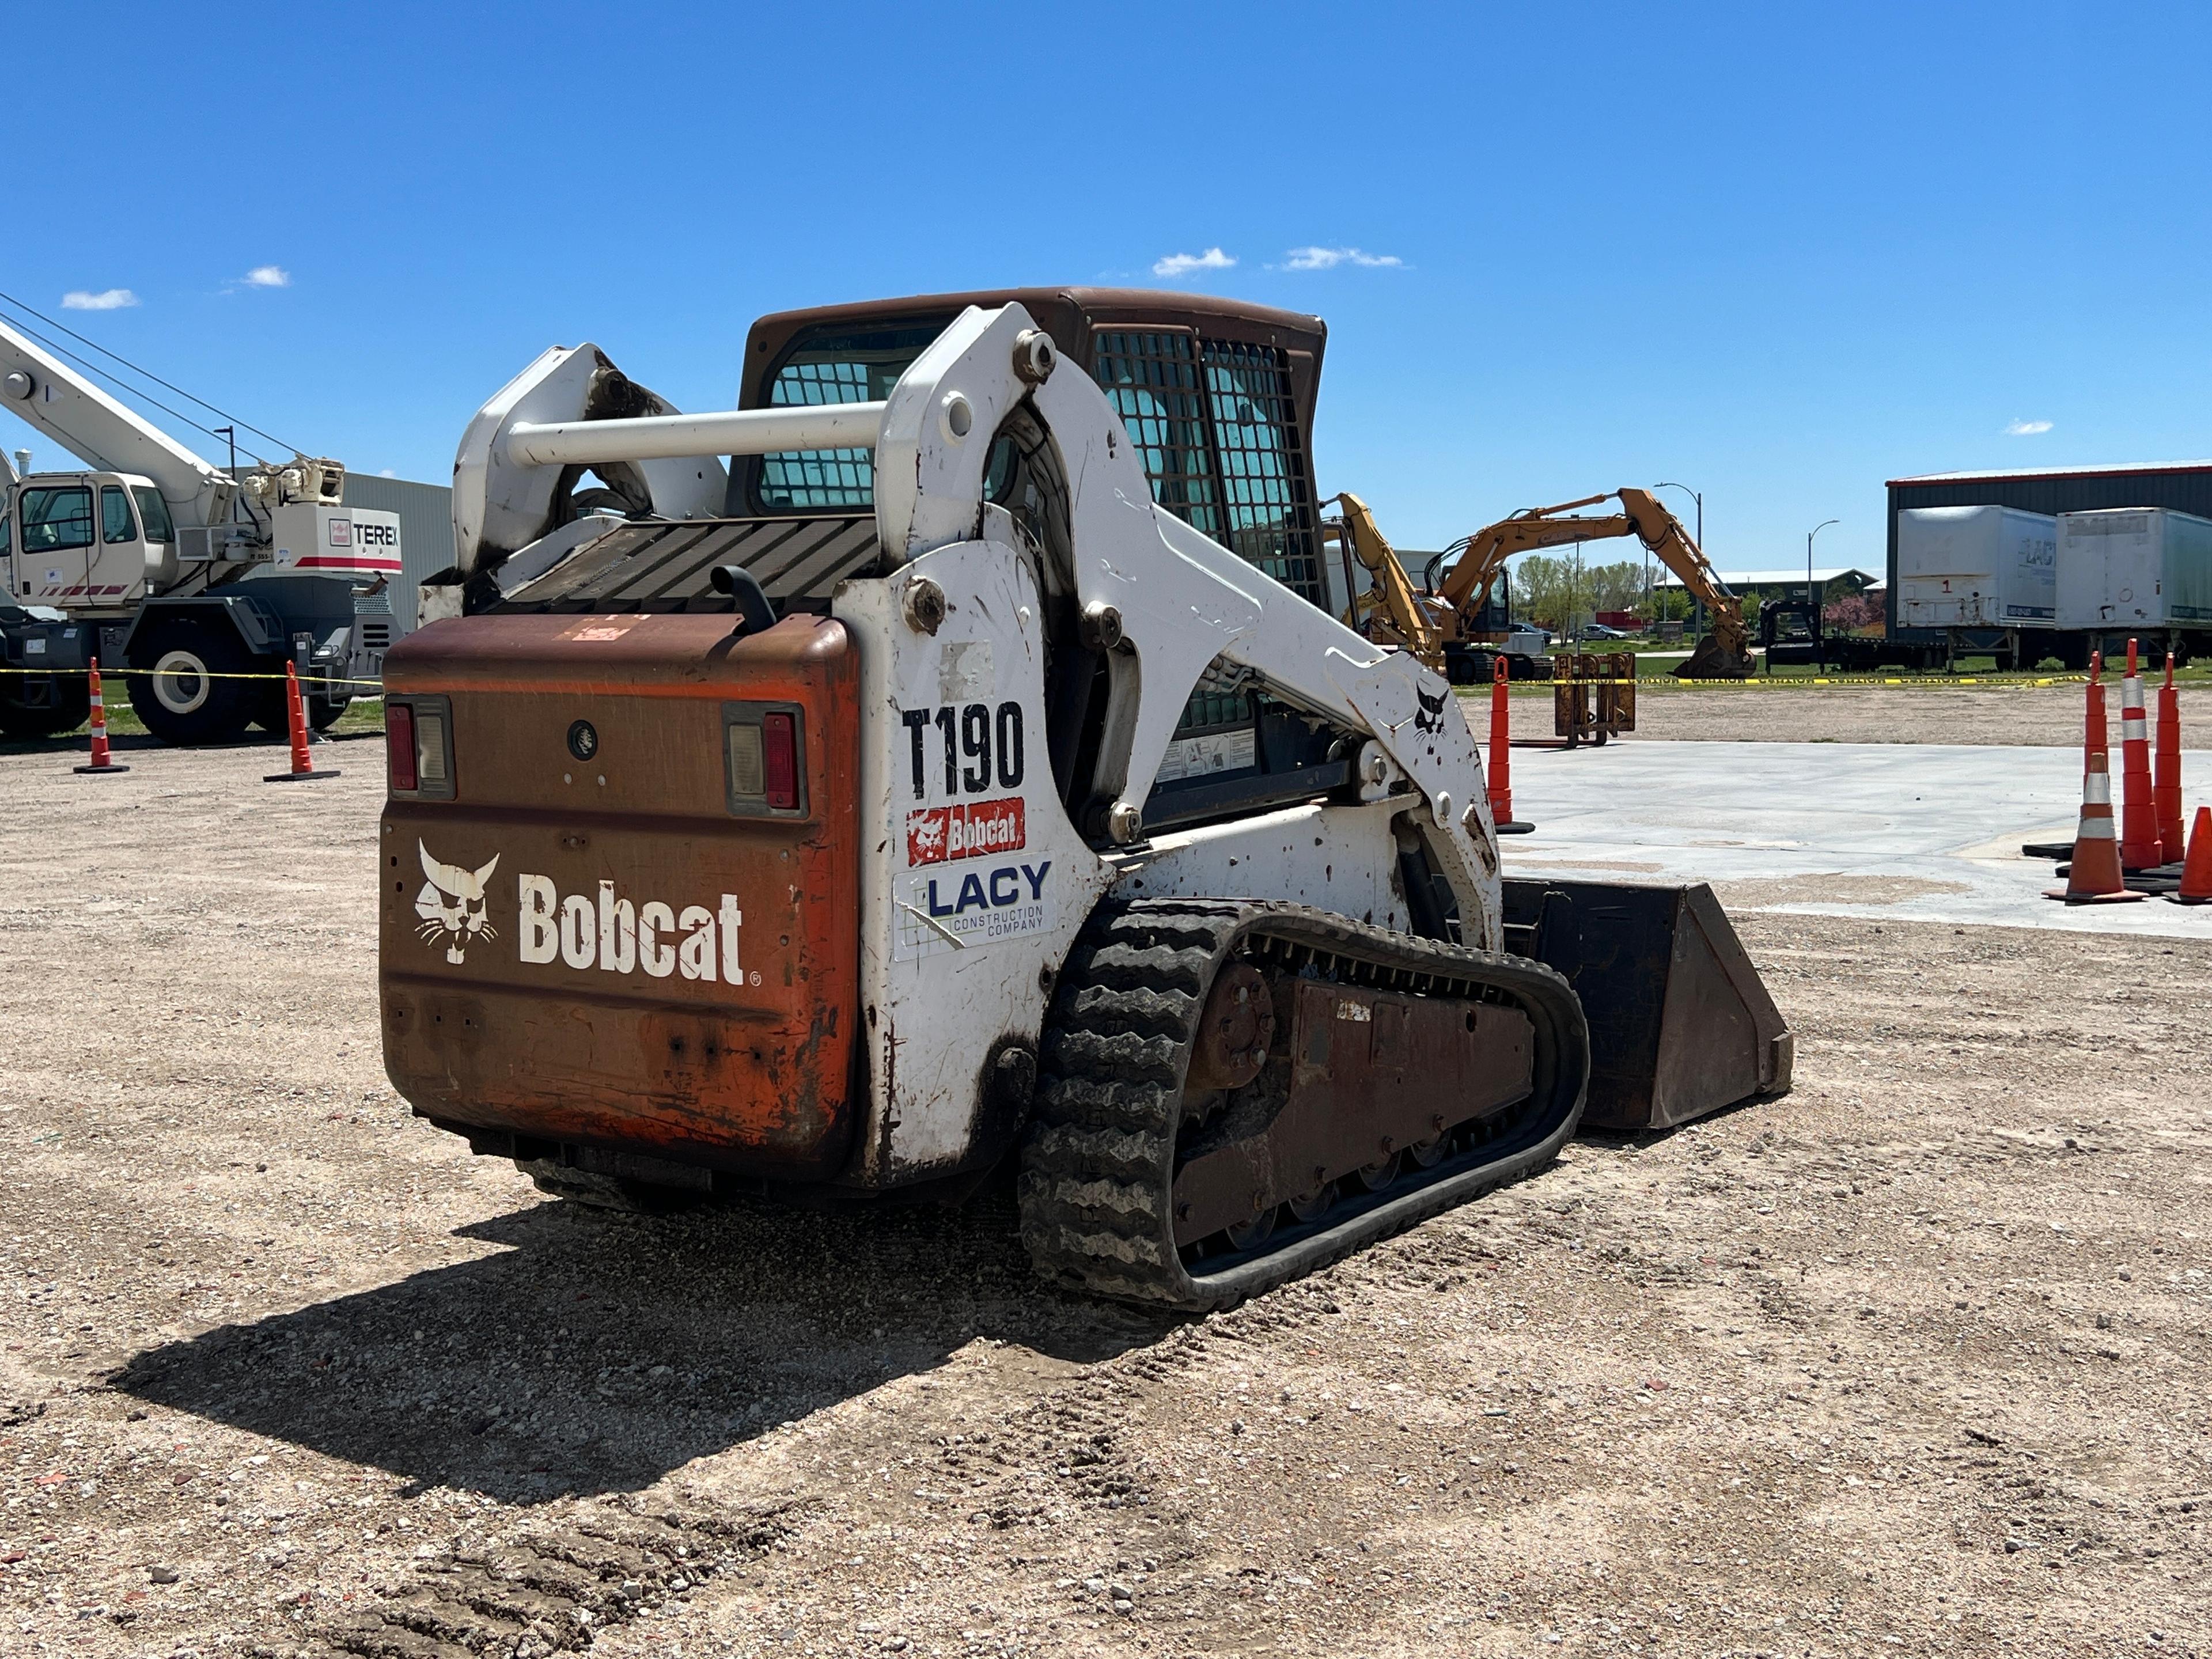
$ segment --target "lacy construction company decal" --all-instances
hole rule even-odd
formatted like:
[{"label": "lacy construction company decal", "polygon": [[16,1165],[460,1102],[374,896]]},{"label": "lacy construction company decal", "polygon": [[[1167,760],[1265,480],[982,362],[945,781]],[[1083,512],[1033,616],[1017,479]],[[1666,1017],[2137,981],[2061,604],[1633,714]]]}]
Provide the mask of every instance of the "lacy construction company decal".
[{"label": "lacy construction company decal", "polygon": [[1052,860],[1010,859],[902,875],[895,889],[894,961],[905,961],[941,953],[986,947],[1008,939],[1044,933],[1051,927],[1054,907]]}]

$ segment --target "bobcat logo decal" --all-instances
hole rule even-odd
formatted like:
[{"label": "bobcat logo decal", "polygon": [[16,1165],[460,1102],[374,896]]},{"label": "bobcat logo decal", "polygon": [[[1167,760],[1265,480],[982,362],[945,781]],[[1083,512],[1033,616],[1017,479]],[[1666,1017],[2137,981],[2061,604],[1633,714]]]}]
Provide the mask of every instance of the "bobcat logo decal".
[{"label": "bobcat logo decal", "polygon": [[445,944],[447,963],[463,964],[466,945],[473,939],[494,939],[498,935],[487,914],[486,884],[497,867],[499,854],[475,872],[435,860],[418,839],[418,856],[428,881],[416,897],[416,908],[420,920],[416,931],[428,945]]},{"label": "bobcat logo decal", "polygon": [[1415,689],[1419,708],[1414,719],[1415,730],[1425,732],[1440,731],[1443,726],[1443,713],[1449,696],[1449,691],[1432,698],[1416,685]]}]

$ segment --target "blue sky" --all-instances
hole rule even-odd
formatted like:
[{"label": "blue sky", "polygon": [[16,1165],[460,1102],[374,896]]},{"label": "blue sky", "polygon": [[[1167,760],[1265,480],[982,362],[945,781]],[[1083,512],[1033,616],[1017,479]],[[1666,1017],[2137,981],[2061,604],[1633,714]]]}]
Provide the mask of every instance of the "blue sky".
[{"label": "blue sky", "polygon": [[[1361,492],[1401,546],[1434,547],[1513,507],[1668,478],[1705,491],[1708,548],[1723,568],[1787,562],[1821,519],[1820,561],[1881,567],[1885,477],[1926,471],[2182,458],[2212,453],[2205,427],[2207,213],[2212,160],[2199,109],[2212,9],[2118,4],[1623,6],[664,6],[334,4],[310,10],[43,4],[13,18],[11,61],[47,65],[3,118],[20,212],[0,287],[284,439],[368,471],[441,481],[473,409],[546,344],[588,339],[684,408],[729,405],[747,324],[762,311],[847,299],[1022,283],[1158,283],[1156,263],[1218,247],[1234,265],[1189,270],[1179,283],[1322,313],[1332,329],[1316,434],[1323,489]],[[63,313],[64,296],[115,289],[137,303]],[[1304,260],[1303,249],[1357,250],[1390,264]]]}]

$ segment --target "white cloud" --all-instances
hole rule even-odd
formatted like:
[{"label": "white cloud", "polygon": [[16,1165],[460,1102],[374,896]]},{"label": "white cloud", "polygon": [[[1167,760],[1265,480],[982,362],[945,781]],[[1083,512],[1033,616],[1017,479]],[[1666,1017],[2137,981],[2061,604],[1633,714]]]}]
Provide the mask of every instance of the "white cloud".
[{"label": "white cloud", "polygon": [[1334,248],[1310,246],[1290,250],[1284,268],[1291,270],[1316,270],[1333,269],[1341,264],[1373,268],[1402,267],[1403,261],[1397,256],[1371,254],[1355,247]]},{"label": "white cloud", "polygon": [[2014,419],[2003,428],[2004,434],[2015,436],[2037,435],[2046,433],[2052,429],[2053,422],[2048,420],[2028,420]]},{"label": "white cloud", "polygon": [[292,279],[289,273],[279,265],[265,264],[250,270],[240,280],[244,286],[253,288],[285,288],[290,286]]},{"label": "white cloud", "polygon": [[62,303],[65,309],[89,311],[104,311],[137,307],[141,302],[137,295],[128,289],[114,288],[95,293],[85,290],[72,290],[64,295]]},{"label": "white cloud", "polygon": [[378,476],[388,478],[397,478],[398,475],[395,469],[387,468],[380,470]]},{"label": "white cloud", "polygon": [[1152,268],[1154,276],[1170,278],[1179,278],[1196,270],[1227,270],[1238,262],[1217,246],[1196,256],[1181,252],[1157,260]]}]

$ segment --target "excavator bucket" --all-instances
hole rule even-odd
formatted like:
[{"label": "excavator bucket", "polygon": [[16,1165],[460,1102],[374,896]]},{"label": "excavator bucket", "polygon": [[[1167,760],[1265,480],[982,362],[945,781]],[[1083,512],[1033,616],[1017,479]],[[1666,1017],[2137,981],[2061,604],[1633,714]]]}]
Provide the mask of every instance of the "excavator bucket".
[{"label": "excavator bucket", "polygon": [[1792,1076],[1794,1039],[1709,886],[1565,881],[1543,878],[1507,878],[1504,884],[1506,948],[1543,962],[1565,975],[1581,999],[1589,1030],[1592,1067],[1583,1122],[1585,1126],[1631,1128],[1672,1127],[1750,1098],[1786,1093]]},{"label": "excavator bucket", "polygon": [[1750,678],[1755,666],[1748,653],[1735,653],[1729,651],[1716,636],[1709,635],[1700,638],[1688,659],[1674,671],[1677,678],[1683,679],[1743,679]]}]

